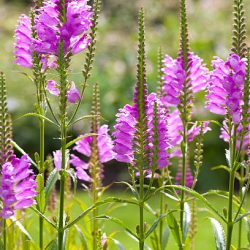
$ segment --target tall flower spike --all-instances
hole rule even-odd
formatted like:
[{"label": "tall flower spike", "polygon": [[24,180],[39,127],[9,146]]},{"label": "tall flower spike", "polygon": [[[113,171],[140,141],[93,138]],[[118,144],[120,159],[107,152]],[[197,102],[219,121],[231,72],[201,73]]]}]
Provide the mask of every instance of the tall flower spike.
[{"label": "tall flower spike", "polygon": [[164,91],[163,90],[164,80],[164,76],[163,72],[164,64],[163,62],[164,58],[162,51],[161,47],[160,49],[159,47],[158,56],[158,79],[157,84],[158,86],[157,91],[157,95],[160,97],[165,95]]},{"label": "tall flower spike", "polygon": [[179,51],[183,66],[185,77],[183,84],[183,88],[182,90],[183,92],[180,97],[181,102],[180,100],[179,109],[183,120],[187,121],[191,118],[189,116],[190,114],[192,95],[191,85],[189,75],[190,77],[190,62],[189,55],[190,51],[189,47],[188,30],[187,16],[186,7],[186,2],[185,0],[181,0],[180,13],[181,24],[180,37],[180,51]]},{"label": "tall flower spike", "polygon": [[138,36],[139,41],[138,48],[138,53],[137,76],[137,81],[135,89],[134,97],[134,101],[136,116],[138,120],[136,127],[135,142],[135,146],[138,150],[135,150],[135,165],[138,170],[141,167],[145,168],[145,167],[149,166],[149,159],[147,146],[148,144],[148,132],[147,123],[148,125],[147,116],[147,86],[146,69],[145,36],[144,13],[143,8],[139,12],[138,23],[139,27]]},{"label": "tall flower spike", "polygon": [[12,135],[12,124],[10,116],[8,110],[7,103],[6,82],[4,74],[0,71],[0,170],[2,169],[1,168],[4,163],[9,161],[13,155],[13,148],[11,143]]},{"label": "tall flower spike", "polygon": [[246,25],[245,21],[246,21],[245,17],[244,4],[244,0],[234,0],[234,15],[233,32],[232,51],[234,53],[238,55],[242,58],[245,58],[246,56],[247,49],[246,40]]},{"label": "tall flower spike", "polygon": [[36,190],[37,186],[34,174],[32,170],[30,170],[30,164],[26,155],[24,155],[19,159],[14,157],[10,162],[5,163],[2,167],[2,176],[0,190],[0,196],[3,202],[3,209],[1,214],[3,218],[8,218],[14,214],[14,210],[24,209],[29,207],[36,203],[34,199],[37,194]]}]

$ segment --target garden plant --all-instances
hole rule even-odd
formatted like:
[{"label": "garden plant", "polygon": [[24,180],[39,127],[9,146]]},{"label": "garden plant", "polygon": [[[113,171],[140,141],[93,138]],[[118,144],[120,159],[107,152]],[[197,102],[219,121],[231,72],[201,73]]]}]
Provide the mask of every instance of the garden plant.
[{"label": "garden plant", "polygon": [[[36,102],[31,110],[18,119],[36,119],[39,124],[39,152],[29,156],[26,149],[19,146],[12,136],[13,121],[8,109],[7,86],[12,83],[0,71],[0,250],[25,249],[56,250],[81,249],[86,250],[125,249],[123,241],[117,238],[117,229],[107,231],[107,224],[118,226],[125,237],[135,241],[139,250],[195,249],[199,224],[197,213],[204,210],[203,217],[212,223],[205,233],[214,235],[214,250],[250,249],[250,211],[246,202],[250,183],[250,50],[247,46],[247,31],[244,4],[244,0],[232,0],[233,12],[232,46],[225,59],[215,56],[208,67],[199,56],[192,52],[190,48],[187,4],[185,0],[179,0],[180,26],[179,51],[175,58],[164,54],[161,48],[155,52],[158,56],[158,76],[154,83],[155,92],[150,92],[148,87],[145,21],[150,10],[138,9],[138,44],[135,82],[132,96],[125,106],[117,111],[115,124],[111,127],[102,115],[100,83],[91,80],[96,52],[100,38],[98,30],[102,0],[35,0],[29,13],[20,15],[15,31],[13,52],[15,57],[15,64],[25,69],[27,84],[34,84],[36,91]],[[228,165],[214,166],[213,171],[224,170],[228,177],[228,190],[212,190],[201,194],[196,189],[206,153],[204,141],[212,133],[214,127],[220,127],[219,139],[224,140],[226,145],[224,157]],[[104,185],[104,165],[111,160],[124,163],[130,180],[123,179]],[[72,61],[77,54],[82,54],[82,82],[72,81]],[[203,96],[202,112],[210,112],[219,116],[218,120],[197,120],[196,96]],[[55,126],[53,139],[58,141],[59,149],[46,155],[45,132]],[[126,221],[113,215],[127,212],[132,205],[136,227],[131,227]],[[226,207],[216,206],[210,200],[211,195],[223,200]],[[92,103],[86,103],[85,93],[86,88],[92,88]],[[79,112],[84,104],[91,106],[90,112],[82,117]],[[73,128],[83,124],[81,135],[74,136]],[[117,186],[116,195],[108,190]],[[125,188],[126,196],[121,194]]]}]

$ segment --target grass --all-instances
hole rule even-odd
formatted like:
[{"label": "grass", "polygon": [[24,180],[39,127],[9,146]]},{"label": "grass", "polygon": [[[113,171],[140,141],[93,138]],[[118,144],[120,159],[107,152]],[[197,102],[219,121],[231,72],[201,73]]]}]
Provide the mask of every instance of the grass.
[{"label": "grass", "polygon": [[[211,250],[216,248],[212,226],[210,222],[209,217],[217,218],[206,209],[203,203],[197,202],[198,207],[197,218],[197,233],[195,237],[195,249]],[[104,207],[100,210],[100,214],[104,214],[106,210],[106,214],[113,217],[118,218],[123,221],[126,226],[134,232],[139,220],[137,207],[133,205],[123,205],[109,213]],[[126,250],[133,250],[137,249],[137,242],[133,239],[118,225],[108,220],[102,221],[103,225],[103,229],[107,234],[107,236],[114,235],[114,238],[120,241]],[[77,192],[75,203],[74,207],[68,198],[67,201],[66,210],[71,219],[73,219],[83,211],[81,207],[86,207],[90,205],[90,201],[86,193]],[[213,196],[208,199],[221,213],[223,213],[223,209],[227,207],[226,199]],[[36,215],[32,214],[30,219],[34,222],[27,229],[37,242],[38,229],[37,225],[38,219]],[[88,217],[78,223],[78,226],[85,230],[90,227],[90,217]],[[153,215],[145,211],[145,219],[150,226],[156,218]],[[169,243],[167,249],[173,250],[178,248],[174,240],[172,235],[170,235]],[[128,198],[126,193],[122,191],[118,191],[108,194],[111,196],[115,196],[121,198]],[[55,237],[50,227],[47,230],[45,238],[47,242]],[[151,207],[157,210],[157,207],[159,203],[158,197],[155,197],[149,202]],[[243,222],[243,245],[247,245],[247,230],[245,230],[245,225]],[[167,204],[169,208],[178,210],[178,207],[172,201],[168,199]],[[233,241],[236,246],[237,238],[238,225],[234,229],[234,236]],[[49,215],[50,219],[57,215],[57,212],[55,211]],[[108,250],[114,250],[119,249],[113,245]],[[70,235],[70,240],[74,240],[74,236]],[[150,245],[149,239],[147,241],[148,245]],[[176,216],[178,216],[178,212],[175,212]]]}]

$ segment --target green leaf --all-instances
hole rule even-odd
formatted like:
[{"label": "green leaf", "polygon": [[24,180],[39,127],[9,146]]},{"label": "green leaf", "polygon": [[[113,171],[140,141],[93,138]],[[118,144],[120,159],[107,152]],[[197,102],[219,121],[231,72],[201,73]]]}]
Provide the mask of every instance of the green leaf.
[{"label": "green leaf", "polygon": [[166,250],[170,235],[170,230],[168,226],[167,226],[164,231],[163,233],[162,240],[162,246],[161,250]]},{"label": "green leaf", "polygon": [[60,126],[48,118],[42,115],[35,113],[28,113],[18,118],[17,119],[17,120],[25,117],[36,117],[40,119],[44,120],[58,127]]},{"label": "green leaf", "polygon": [[235,223],[239,222],[241,220],[246,217],[250,215],[250,211],[247,212],[239,216],[234,222]]},{"label": "green leaf", "polygon": [[28,240],[33,241],[32,237],[30,235],[24,227],[19,220],[18,220],[13,216],[9,218],[13,221],[13,222],[18,228],[27,238]]},{"label": "green leaf", "polygon": [[[165,213],[167,214],[161,214],[153,223],[150,228],[146,233],[145,235],[145,239],[147,239],[151,233],[155,230],[161,220],[166,217],[169,213]],[[171,211],[170,213],[174,212],[175,211]]]},{"label": "green leaf", "polygon": [[218,170],[218,169],[227,171],[229,174],[230,170],[227,166],[223,165],[220,165],[218,166],[213,167],[210,169],[214,170]]},{"label": "green leaf", "polygon": [[91,119],[97,117],[97,118],[101,116],[95,115],[86,115],[81,117],[80,117],[71,123],[69,125],[68,123],[68,127],[72,126],[78,122],[85,119]]},{"label": "green leaf", "polygon": [[86,237],[85,237],[80,228],[76,225],[73,226],[75,227],[77,232],[78,232],[78,234],[80,237],[81,243],[82,248],[83,246],[83,250],[88,250],[89,249],[88,246]]},{"label": "green leaf", "polygon": [[179,225],[177,221],[172,213],[171,213],[167,216],[167,220],[169,228],[171,231],[173,235],[175,240],[179,247],[183,246],[182,245],[181,236],[180,228]]},{"label": "green leaf", "polygon": [[59,173],[57,169],[54,169],[50,174],[46,182],[45,191],[45,195],[46,205],[48,202],[49,198],[54,186],[55,186],[55,184],[59,177]]},{"label": "green leaf", "polygon": [[179,199],[176,197],[168,193],[162,192],[161,193],[163,194],[167,197],[171,199],[172,200],[179,202]]},{"label": "green leaf", "polygon": [[74,186],[74,195],[76,193],[77,187],[77,180],[76,171],[75,173],[74,169],[70,168],[71,169],[67,170],[67,172],[70,176],[72,179]]},{"label": "green leaf", "polygon": [[231,159],[230,150],[225,149],[227,150],[225,150],[226,153],[225,154],[226,160],[228,164],[228,165],[230,168],[231,169],[232,168],[231,163]]},{"label": "green leaf", "polygon": [[57,240],[55,239],[56,240],[52,240],[45,248],[45,250],[57,250]]},{"label": "green leaf", "polygon": [[112,240],[116,246],[117,246],[119,250],[126,250],[124,246],[117,240],[116,239],[112,239]]},{"label": "green leaf", "polygon": [[210,218],[211,223],[212,223],[214,234],[215,239],[216,243],[216,250],[226,250],[226,246],[225,235],[223,228],[219,222],[213,218]]},{"label": "green leaf", "polygon": [[200,194],[193,190],[187,187],[185,187],[178,185],[167,185],[161,188],[174,188],[178,190],[182,190],[188,193],[194,197],[198,199],[204,203],[209,208],[218,216],[225,222],[227,223],[227,222],[224,217],[220,214],[218,210],[215,209],[213,205],[209,202],[208,201],[202,194]]},{"label": "green leaf", "polygon": [[114,222],[116,224],[122,227],[125,231],[138,240],[139,240],[138,236],[123,223],[124,222],[120,220],[120,219],[105,215],[101,216],[96,217],[96,219],[103,219]]},{"label": "green leaf", "polygon": [[191,221],[191,211],[188,203],[186,201],[184,204],[184,210],[183,225],[183,241],[184,243],[188,235],[190,223]]},{"label": "green leaf", "polygon": [[16,142],[12,140],[11,142],[14,148],[18,150],[22,155],[27,155],[28,159],[32,164],[34,166],[38,169],[38,166],[37,165],[29,156]]},{"label": "green leaf", "polygon": [[246,224],[247,234],[248,243],[250,244],[250,222],[246,216],[244,219],[244,220]]},{"label": "green leaf", "polygon": [[41,211],[43,214],[45,211],[46,204],[45,199],[44,183],[44,179],[42,174],[38,174],[36,178],[37,184],[37,190],[38,194],[36,198],[37,204],[39,211]]},{"label": "green leaf", "polygon": [[4,250],[3,242],[0,240],[0,250]]}]

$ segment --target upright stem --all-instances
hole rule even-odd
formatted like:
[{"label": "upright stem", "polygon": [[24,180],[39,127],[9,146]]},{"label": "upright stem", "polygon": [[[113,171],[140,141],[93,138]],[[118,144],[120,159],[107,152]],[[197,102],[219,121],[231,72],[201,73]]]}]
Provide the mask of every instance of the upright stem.
[{"label": "upright stem", "polygon": [[140,250],[144,250],[144,176],[143,167],[140,167],[140,189],[139,196],[140,194],[139,210],[140,218],[139,235],[139,248]]},{"label": "upright stem", "polygon": [[[44,119],[41,119],[40,122],[40,168],[39,170],[43,177],[43,181],[45,177],[44,160],[44,154],[45,142],[44,138],[45,124]],[[41,250],[43,250],[44,249],[43,236],[44,220],[42,216],[40,216],[39,219],[39,245]],[[43,185],[44,187],[44,182]],[[43,212],[42,210],[41,212]]]},{"label": "upright stem", "polygon": [[[186,173],[187,151],[187,146],[188,148],[187,139],[187,125],[185,121],[183,123],[184,130],[183,133],[182,152],[182,172],[181,185],[184,186],[186,185]],[[185,196],[185,192],[183,189],[181,192],[180,210],[180,222],[181,232],[183,232],[183,228],[184,210]],[[182,249],[181,247],[180,249]]]},{"label": "upright stem", "polygon": [[[240,186],[239,189],[240,187],[239,193],[240,199],[242,202],[243,198],[243,191],[242,191],[244,184],[244,179],[243,181],[244,175],[244,169],[242,166],[240,169],[240,174],[241,178],[240,182]],[[241,243],[242,237],[241,238],[242,228],[242,220],[240,220],[239,223],[238,239],[238,249],[242,248],[241,247]]]},{"label": "upright stem", "polygon": [[6,225],[6,221],[7,220],[3,219],[3,250],[7,250],[7,235],[6,228],[7,230]]},{"label": "upright stem", "polygon": [[230,170],[229,189],[228,209],[227,232],[227,239],[226,250],[230,250],[231,247],[232,235],[234,225],[233,218],[233,197],[234,193],[235,173],[235,168],[236,142],[236,127],[234,127],[234,129],[233,138],[231,138],[230,143]]}]

